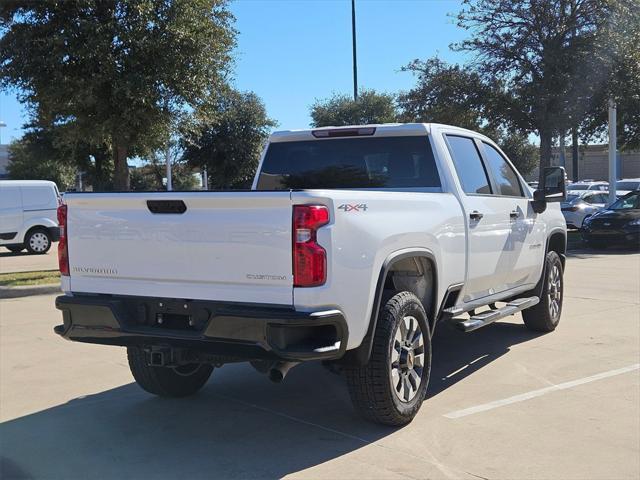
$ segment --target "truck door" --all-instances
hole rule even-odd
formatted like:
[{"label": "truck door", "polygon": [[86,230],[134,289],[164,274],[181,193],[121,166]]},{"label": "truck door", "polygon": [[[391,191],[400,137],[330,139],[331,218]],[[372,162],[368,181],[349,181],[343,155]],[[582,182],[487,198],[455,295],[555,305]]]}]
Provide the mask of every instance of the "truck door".
[{"label": "truck door", "polygon": [[466,280],[461,294],[464,302],[469,302],[507,289],[507,278],[512,267],[512,257],[509,253],[511,227],[508,212],[505,208],[503,199],[493,194],[493,187],[479,151],[480,147],[473,138],[457,134],[446,134],[445,139],[454,164],[463,194],[461,199],[465,213],[467,229],[467,251]]},{"label": "truck door", "polygon": [[538,280],[545,250],[546,227],[544,222],[538,221],[538,214],[533,211],[528,192],[525,193],[522,180],[518,176],[514,168],[496,148],[488,142],[483,141],[479,143],[491,180],[495,196],[500,202],[504,217],[509,223],[509,238],[508,247],[504,254],[509,257],[508,262],[510,268],[506,273],[506,282],[509,289],[518,287],[528,284],[535,284]]}]

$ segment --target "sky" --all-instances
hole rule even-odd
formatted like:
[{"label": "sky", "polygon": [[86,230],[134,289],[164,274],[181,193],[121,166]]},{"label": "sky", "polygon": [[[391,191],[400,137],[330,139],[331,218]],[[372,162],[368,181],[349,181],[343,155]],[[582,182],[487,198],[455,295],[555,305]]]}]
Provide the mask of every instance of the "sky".
[{"label": "sky", "polygon": [[[351,19],[351,0],[237,0],[230,5],[236,19],[235,28],[239,31],[233,81],[238,89],[256,92],[265,103],[269,116],[278,122],[277,129],[308,128],[310,121],[309,110],[315,100],[329,97],[334,93],[353,94]],[[450,15],[459,12],[460,2],[456,0],[356,0],[358,84],[362,87],[393,93],[411,88],[415,83],[414,76],[399,69],[414,59],[425,59],[435,55],[448,62],[463,62],[464,56],[449,49],[449,45],[466,38],[466,32],[456,26]],[[8,125],[0,130],[2,144],[22,136],[22,124],[27,120],[24,107],[17,101],[16,92],[0,92],[0,120]]]}]

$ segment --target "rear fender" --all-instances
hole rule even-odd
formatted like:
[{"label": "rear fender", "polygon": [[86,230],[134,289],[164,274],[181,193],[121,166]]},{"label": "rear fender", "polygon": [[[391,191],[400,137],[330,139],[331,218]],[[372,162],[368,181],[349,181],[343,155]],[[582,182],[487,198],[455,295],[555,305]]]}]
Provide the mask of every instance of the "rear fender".
[{"label": "rear fender", "polygon": [[429,305],[423,305],[428,315],[430,330],[429,334],[432,336],[436,320],[435,315],[438,305],[438,280],[436,259],[433,253],[427,249],[407,249],[392,253],[383,263],[376,286],[373,306],[368,328],[360,346],[352,350],[348,350],[340,362],[349,365],[364,365],[368,363],[371,353],[374,335],[376,330],[379,314],[383,301],[383,296],[390,273],[398,262],[411,258],[423,258],[430,264],[432,280],[430,299]]}]

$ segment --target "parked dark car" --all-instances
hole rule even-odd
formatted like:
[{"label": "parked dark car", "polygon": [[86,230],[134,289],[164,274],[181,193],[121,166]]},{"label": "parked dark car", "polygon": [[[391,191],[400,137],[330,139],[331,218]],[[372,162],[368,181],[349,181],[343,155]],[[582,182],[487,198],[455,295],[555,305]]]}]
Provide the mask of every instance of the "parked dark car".
[{"label": "parked dark car", "polygon": [[608,207],[585,219],[582,230],[582,238],[588,245],[599,248],[612,244],[623,244],[640,245],[640,190],[635,190],[620,198]]}]

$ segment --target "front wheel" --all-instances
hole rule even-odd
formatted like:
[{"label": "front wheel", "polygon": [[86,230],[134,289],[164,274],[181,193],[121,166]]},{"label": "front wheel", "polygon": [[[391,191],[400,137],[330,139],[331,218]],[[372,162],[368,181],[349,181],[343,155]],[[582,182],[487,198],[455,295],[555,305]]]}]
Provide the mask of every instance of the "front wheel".
[{"label": "front wheel", "polygon": [[535,331],[548,332],[554,331],[560,320],[562,308],[564,288],[563,277],[563,266],[559,256],[555,251],[550,251],[546,257],[545,268],[543,272],[544,277],[540,302],[534,306],[522,311],[522,315],[525,325],[530,329]]},{"label": "front wheel", "polygon": [[416,415],[425,397],[430,374],[431,358],[431,341],[426,313],[420,301],[413,293],[404,291],[397,294],[388,300],[380,312],[372,347],[371,357],[365,366],[346,368],[347,382],[351,398],[356,408],[366,419],[386,425],[397,426],[409,423]]},{"label": "front wheel", "polygon": [[152,366],[148,364],[146,354],[142,348],[134,347],[127,347],[128,361],[132,375],[140,387],[152,394],[164,397],[182,397],[193,395],[203,387],[209,378],[213,370],[213,366],[206,364],[191,364],[174,367],[164,367]]}]

